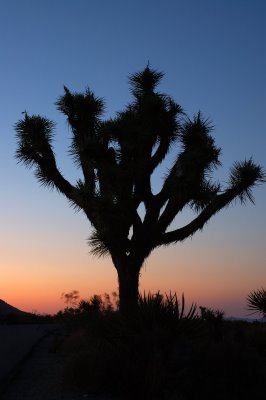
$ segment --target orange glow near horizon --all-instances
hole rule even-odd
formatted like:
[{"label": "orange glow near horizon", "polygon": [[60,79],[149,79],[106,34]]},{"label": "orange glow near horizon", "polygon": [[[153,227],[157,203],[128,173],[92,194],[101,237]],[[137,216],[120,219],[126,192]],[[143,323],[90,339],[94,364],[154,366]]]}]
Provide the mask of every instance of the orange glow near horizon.
[{"label": "orange glow near horizon", "polygon": [[[200,238],[192,244],[192,241],[184,245],[155,250],[141,270],[140,285],[140,292],[157,292],[159,289],[161,293],[176,292],[180,299],[183,292],[188,307],[193,301],[199,305],[219,309],[223,309],[227,315],[247,316],[245,300],[247,295],[251,290],[260,286],[259,276],[248,273],[249,260],[247,258],[247,254],[243,253],[245,260],[237,254],[228,252],[213,265],[213,259],[211,255],[207,258],[202,249],[202,242]],[[20,263],[19,267],[7,262],[2,270],[2,277],[0,285],[0,298],[12,305],[24,311],[42,313],[55,313],[65,306],[60,294],[78,290],[81,298],[88,298],[94,294],[110,293],[117,290],[117,275],[110,258],[98,259],[91,256],[87,253],[78,249],[77,255],[71,252],[62,256],[49,254],[44,263],[39,258],[37,262],[30,257],[25,261]],[[218,255],[218,250],[213,249]]]}]

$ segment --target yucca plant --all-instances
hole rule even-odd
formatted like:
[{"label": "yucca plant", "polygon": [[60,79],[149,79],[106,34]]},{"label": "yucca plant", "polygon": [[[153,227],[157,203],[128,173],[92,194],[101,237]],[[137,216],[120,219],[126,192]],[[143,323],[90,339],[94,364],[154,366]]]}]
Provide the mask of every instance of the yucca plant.
[{"label": "yucca plant", "polygon": [[260,288],[262,289],[255,290],[250,293],[247,297],[248,310],[252,311],[252,314],[258,313],[261,314],[265,319],[266,315],[266,289],[264,288]]},{"label": "yucca plant", "polygon": [[180,303],[176,293],[172,294],[171,292],[168,294],[163,295],[159,292],[152,294],[149,292],[147,295],[144,291],[144,294],[139,294],[138,303],[137,318],[140,324],[148,328],[151,328],[155,326],[162,327],[176,327],[180,321],[197,319],[197,308],[196,304],[192,303],[186,313],[185,309],[185,301],[184,294],[182,294],[181,301]]}]

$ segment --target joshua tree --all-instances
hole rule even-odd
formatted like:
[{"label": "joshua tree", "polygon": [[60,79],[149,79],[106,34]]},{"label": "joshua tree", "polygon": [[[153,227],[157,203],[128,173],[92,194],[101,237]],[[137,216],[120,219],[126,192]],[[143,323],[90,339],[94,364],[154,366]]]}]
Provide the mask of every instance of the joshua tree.
[{"label": "joshua tree", "polygon": [[[35,167],[36,178],[43,184],[58,190],[66,196],[74,206],[83,211],[93,227],[93,232],[89,239],[93,254],[99,256],[110,255],[118,274],[120,305],[121,312],[125,312],[136,307],[138,296],[139,274],[144,261],[154,248],[182,241],[202,228],[211,217],[238,197],[242,203],[247,199],[253,201],[252,187],[265,180],[262,168],[251,160],[235,163],[231,171],[227,187],[223,188],[217,183],[213,183],[210,178],[210,172],[220,164],[219,157],[220,149],[216,147],[214,140],[210,134],[212,130],[210,122],[199,113],[192,119],[187,118],[180,106],[169,96],[155,91],[163,75],[148,66],[143,70],[130,76],[130,82],[133,99],[131,103],[113,119],[103,120],[104,102],[88,89],[83,93],[74,93],[64,86],[64,95],[60,97],[56,103],[58,110],[65,115],[72,132],[72,138],[70,150],[74,160],[82,172],[82,178],[72,185],[59,171],[52,147],[52,141],[54,134],[54,122],[41,116],[24,113],[24,118],[15,125],[18,142],[16,157],[28,167]],[[172,147],[176,152],[175,159],[163,182],[161,189],[156,195],[151,188],[151,175],[168,154]],[[183,211],[187,205],[196,211],[195,218],[185,226],[171,230],[170,226],[176,215]],[[139,214],[140,203],[144,204],[144,215]]]}]

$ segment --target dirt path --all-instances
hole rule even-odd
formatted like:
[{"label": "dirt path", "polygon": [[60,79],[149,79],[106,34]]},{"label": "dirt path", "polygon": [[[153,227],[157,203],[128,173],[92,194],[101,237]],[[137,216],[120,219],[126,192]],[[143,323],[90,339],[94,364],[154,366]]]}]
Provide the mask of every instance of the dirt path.
[{"label": "dirt path", "polygon": [[27,360],[23,363],[13,379],[10,383],[6,391],[3,395],[1,400],[59,400],[63,399],[62,394],[62,376],[64,363],[64,359],[63,355],[55,351],[54,345],[56,340],[55,334],[50,334],[43,339],[34,350]]},{"label": "dirt path", "polygon": [[52,333],[39,343],[30,356],[23,364],[6,391],[2,396],[0,400],[86,400],[108,400],[92,397],[86,393],[74,393],[67,390],[63,384],[63,373],[66,357],[62,352],[57,351],[58,334]]},{"label": "dirt path", "polygon": [[23,325],[0,325],[0,394],[2,388],[8,380],[12,374],[14,369],[24,358],[30,351],[36,343],[50,331],[56,329],[56,325],[38,324]]}]

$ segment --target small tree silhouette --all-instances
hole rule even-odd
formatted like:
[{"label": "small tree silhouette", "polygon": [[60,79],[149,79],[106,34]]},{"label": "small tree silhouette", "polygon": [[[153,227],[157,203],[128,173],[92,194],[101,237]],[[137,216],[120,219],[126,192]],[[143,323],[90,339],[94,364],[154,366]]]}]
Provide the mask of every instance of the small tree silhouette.
[{"label": "small tree silhouette", "polygon": [[260,288],[262,289],[255,290],[250,293],[247,297],[247,299],[248,309],[254,313],[260,313],[265,319],[266,317],[266,289],[264,288]]},{"label": "small tree silhouette", "polygon": [[61,300],[62,298],[67,306],[67,307],[76,308],[78,305],[79,297],[80,299],[79,292],[76,290],[72,290],[71,292],[65,293],[63,292],[61,295]]},{"label": "small tree silhouette", "polygon": [[[130,82],[133,101],[113,119],[103,120],[104,102],[88,89],[83,93],[73,93],[65,87],[65,92],[56,103],[58,110],[66,116],[72,132],[71,155],[84,176],[73,185],[62,175],[57,166],[52,144],[54,133],[54,123],[48,119],[37,115],[24,114],[24,118],[15,125],[18,142],[16,157],[28,167],[34,166],[37,179],[44,185],[58,190],[66,196],[75,207],[83,211],[92,224],[94,230],[89,240],[93,254],[99,256],[110,255],[118,274],[120,303],[121,312],[126,312],[136,307],[138,298],[139,274],[144,261],[154,248],[182,241],[202,228],[211,217],[238,197],[243,204],[246,199],[253,201],[252,187],[265,180],[262,168],[251,160],[235,163],[232,169],[227,187],[223,188],[217,183],[213,183],[210,177],[211,171],[220,164],[219,159],[220,149],[216,147],[214,140],[210,134],[212,130],[210,122],[199,113],[192,119],[186,117],[180,106],[170,96],[160,93],[155,90],[164,74],[148,67],[130,76]],[[176,150],[175,161],[166,175],[160,191],[156,195],[152,190],[150,177],[174,146]],[[187,205],[198,213],[190,223],[177,229],[169,230],[172,221]],[[145,210],[142,219],[139,213],[139,207],[143,202]]]}]

